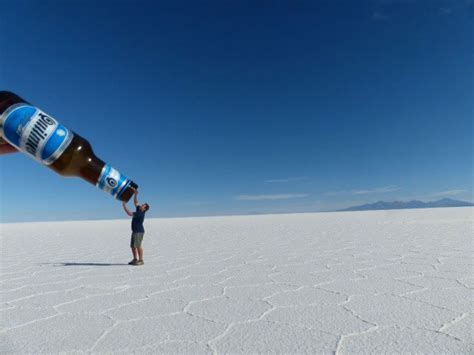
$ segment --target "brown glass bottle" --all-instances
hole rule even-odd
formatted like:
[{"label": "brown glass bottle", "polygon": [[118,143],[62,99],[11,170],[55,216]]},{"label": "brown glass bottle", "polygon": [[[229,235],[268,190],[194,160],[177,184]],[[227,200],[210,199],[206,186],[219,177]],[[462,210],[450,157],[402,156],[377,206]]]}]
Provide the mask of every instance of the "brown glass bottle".
[{"label": "brown glass bottle", "polygon": [[105,163],[95,155],[89,142],[85,139],[61,125],[51,117],[13,93],[5,91],[0,91],[0,134],[6,141],[34,159],[42,163],[59,174],[65,176],[75,176],[83,179],[109,193],[119,200],[127,202],[132,197],[134,190],[138,188],[136,184]]}]

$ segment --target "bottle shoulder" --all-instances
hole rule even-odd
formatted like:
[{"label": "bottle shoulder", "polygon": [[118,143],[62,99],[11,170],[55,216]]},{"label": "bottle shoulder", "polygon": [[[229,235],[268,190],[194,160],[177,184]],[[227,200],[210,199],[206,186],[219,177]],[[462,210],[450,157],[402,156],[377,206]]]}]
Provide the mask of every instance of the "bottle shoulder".
[{"label": "bottle shoulder", "polygon": [[19,96],[10,91],[3,90],[1,91],[0,92],[0,99],[2,99],[8,97],[14,97],[14,96],[18,97]]},{"label": "bottle shoulder", "polygon": [[0,114],[2,114],[6,109],[15,104],[25,102],[22,98],[12,92],[6,91],[0,91]]},{"label": "bottle shoulder", "polygon": [[[82,172],[87,171],[93,168],[92,170],[98,170],[103,163],[100,159],[96,157],[89,142],[79,135],[73,132],[73,137],[71,143],[51,166],[55,170],[62,175],[75,175],[77,176],[82,175]],[[93,175],[97,174],[99,173],[95,171]]]}]

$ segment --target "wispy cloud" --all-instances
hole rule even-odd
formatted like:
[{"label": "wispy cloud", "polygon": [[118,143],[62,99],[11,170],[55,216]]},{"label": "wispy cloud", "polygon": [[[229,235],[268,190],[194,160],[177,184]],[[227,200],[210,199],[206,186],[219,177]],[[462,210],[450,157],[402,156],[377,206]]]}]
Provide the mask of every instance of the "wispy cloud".
[{"label": "wispy cloud", "polygon": [[183,204],[187,206],[201,206],[208,205],[212,202],[208,201],[185,201]]},{"label": "wispy cloud", "polygon": [[333,191],[327,192],[323,194],[327,196],[342,195],[348,195],[346,194],[355,195],[376,194],[392,192],[400,190],[401,188],[395,185],[389,185],[391,186],[378,187],[366,189],[349,190]]},{"label": "wispy cloud", "polygon": [[437,196],[452,196],[460,194],[468,191],[464,189],[452,189],[454,190],[450,190],[438,192],[432,195]]},{"label": "wispy cloud", "polygon": [[305,177],[288,177],[290,178],[272,179],[268,179],[263,182],[267,183],[285,183],[299,181],[304,180],[307,178]]},{"label": "wispy cloud", "polygon": [[352,193],[354,195],[369,194],[386,193],[400,190],[400,187],[392,185],[393,186],[378,187],[370,189],[360,190],[353,190]]},{"label": "wispy cloud", "polygon": [[234,197],[235,200],[246,201],[250,201],[271,200],[282,200],[307,197],[310,195],[308,194],[304,194],[298,193],[300,194],[273,194],[251,195],[239,195]]}]

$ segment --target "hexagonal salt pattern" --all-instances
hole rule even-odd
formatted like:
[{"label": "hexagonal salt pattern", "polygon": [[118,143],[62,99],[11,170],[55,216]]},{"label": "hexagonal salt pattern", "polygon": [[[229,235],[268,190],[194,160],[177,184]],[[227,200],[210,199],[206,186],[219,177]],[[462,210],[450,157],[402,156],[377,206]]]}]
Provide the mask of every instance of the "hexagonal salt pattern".
[{"label": "hexagonal salt pattern", "polygon": [[7,224],[1,225],[0,294],[0,353],[9,353],[226,354],[273,353],[312,354],[412,353],[425,354],[468,354],[473,352],[473,279],[472,208],[418,210],[172,219],[147,219],[144,242],[145,265],[138,267],[129,266],[129,220]]}]

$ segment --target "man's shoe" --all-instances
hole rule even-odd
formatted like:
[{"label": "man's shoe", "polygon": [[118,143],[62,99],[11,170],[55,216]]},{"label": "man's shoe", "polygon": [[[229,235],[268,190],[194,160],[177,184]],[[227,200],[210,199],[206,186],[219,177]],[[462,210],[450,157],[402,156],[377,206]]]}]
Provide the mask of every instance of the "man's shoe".
[{"label": "man's shoe", "polygon": [[143,265],[144,263],[144,261],[142,260],[137,260],[134,265]]},{"label": "man's shoe", "polygon": [[127,264],[131,265],[135,265],[137,261],[137,259],[134,259]]}]

